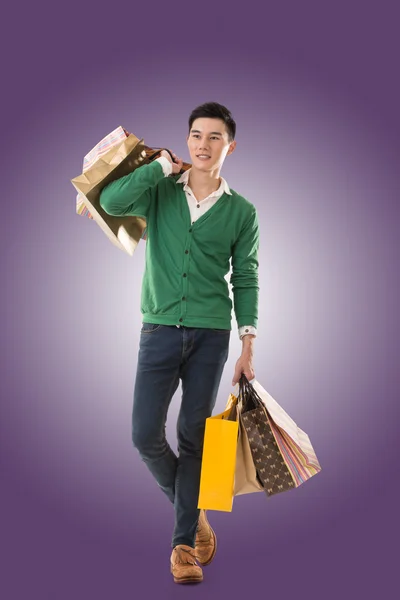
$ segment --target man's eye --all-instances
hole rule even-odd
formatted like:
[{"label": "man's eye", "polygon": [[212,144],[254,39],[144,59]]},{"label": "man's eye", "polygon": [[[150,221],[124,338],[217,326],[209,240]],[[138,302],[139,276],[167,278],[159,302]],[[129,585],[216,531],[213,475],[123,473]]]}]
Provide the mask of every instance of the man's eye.
[{"label": "man's eye", "polygon": [[[217,139],[220,139],[216,136],[211,136],[210,140],[211,139],[219,140]],[[199,137],[201,137],[197,134],[193,134],[192,138],[193,137],[197,138]]]}]

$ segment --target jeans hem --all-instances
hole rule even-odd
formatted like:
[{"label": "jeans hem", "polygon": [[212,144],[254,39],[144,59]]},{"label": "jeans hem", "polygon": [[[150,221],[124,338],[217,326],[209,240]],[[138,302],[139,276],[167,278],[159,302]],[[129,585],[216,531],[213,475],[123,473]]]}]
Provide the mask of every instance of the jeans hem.
[{"label": "jeans hem", "polygon": [[193,549],[195,548],[195,544],[193,542],[189,542],[186,540],[176,540],[178,541],[173,541],[171,542],[171,546],[172,550],[175,546],[182,544],[192,547]]}]

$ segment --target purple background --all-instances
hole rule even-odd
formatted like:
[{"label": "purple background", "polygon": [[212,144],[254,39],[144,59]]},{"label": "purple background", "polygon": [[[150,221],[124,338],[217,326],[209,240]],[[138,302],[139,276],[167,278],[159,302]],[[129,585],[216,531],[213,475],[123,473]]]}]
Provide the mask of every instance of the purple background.
[{"label": "purple background", "polygon": [[[2,50],[2,211],[1,228],[2,334],[1,524],[2,572],[0,593],[5,600],[37,599],[175,597],[183,593],[210,598],[259,596],[309,599],[374,598],[398,587],[398,466],[394,462],[398,446],[398,267],[400,88],[398,77],[399,42],[395,2],[341,2],[342,8],[319,2],[294,2],[270,9],[249,1],[234,9],[230,3],[203,2],[191,4],[180,2],[111,4],[87,3],[12,5],[3,19]],[[121,124],[153,146],[166,146],[189,161],[185,139],[189,112],[209,99],[227,105],[237,122],[237,148],[221,170],[230,185],[257,206],[261,226],[259,327],[254,360],[256,378],[310,436],[323,471],[296,490],[267,499],[262,493],[237,497],[232,513],[212,512],[209,517],[218,535],[219,550],[214,562],[204,570],[204,584],[184,592],[174,584],[168,567],[174,512],[130,444],[131,403],[140,331],[140,287],[144,264],[143,241],[132,259],[113,246],[94,222],[75,214],[75,192],[69,180],[80,173],[83,155],[108,132]],[[230,353],[221,384],[215,412],[224,408],[241,347],[233,314]],[[176,448],[175,424],[182,387],[177,388],[166,425],[172,447]]]}]

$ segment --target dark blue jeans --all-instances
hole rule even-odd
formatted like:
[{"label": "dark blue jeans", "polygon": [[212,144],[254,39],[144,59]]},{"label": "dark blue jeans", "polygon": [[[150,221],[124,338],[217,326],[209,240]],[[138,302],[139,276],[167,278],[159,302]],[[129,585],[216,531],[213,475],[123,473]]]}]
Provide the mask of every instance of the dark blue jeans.
[{"label": "dark blue jeans", "polygon": [[[179,544],[185,544],[194,547],[199,514],[198,501],[205,420],[211,415],[214,408],[223,371],[229,352],[230,330],[184,327],[143,323],[141,331],[132,415],[132,440],[140,455],[160,487],[174,505],[175,523],[172,539],[172,548]],[[166,439],[165,428],[168,408],[179,383],[182,379],[182,399],[177,424],[178,456],[173,452]]]}]

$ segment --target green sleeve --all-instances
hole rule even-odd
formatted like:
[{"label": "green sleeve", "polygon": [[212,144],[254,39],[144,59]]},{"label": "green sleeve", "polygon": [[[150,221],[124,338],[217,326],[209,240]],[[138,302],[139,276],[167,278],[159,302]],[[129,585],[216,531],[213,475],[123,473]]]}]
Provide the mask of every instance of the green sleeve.
[{"label": "green sleeve", "polygon": [[110,183],[104,187],[100,194],[99,201],[101,206],[107,214],[115,216],[139,216],[147,218],[150,212],[151,206],[155,199],[157,183],[165,177],[161,164],[155,161],[148,164],[140,166],[133,172]]},{"label": "green sleeve", "polygon": [[251,325],[257,328],[258,320],[258,304],[259,294],[258,275],[259,227],[258,218],[256,209],[255,208],[250,217],[244,225],[237,240],[234,245],[232,251],[232,273],[230,279],[232,287],[235,314],[237,322],[238,328],[245,325]]}]

